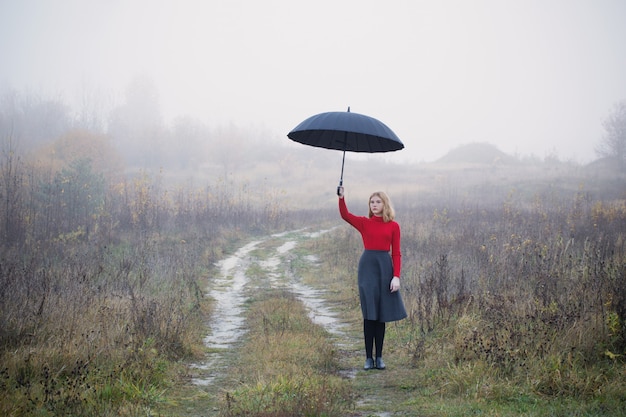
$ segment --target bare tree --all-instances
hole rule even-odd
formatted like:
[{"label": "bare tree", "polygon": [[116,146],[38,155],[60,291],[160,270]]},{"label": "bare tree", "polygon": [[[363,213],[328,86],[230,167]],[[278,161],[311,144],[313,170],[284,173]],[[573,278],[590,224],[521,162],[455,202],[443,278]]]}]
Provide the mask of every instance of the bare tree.
[{"label": "bare tree", "polygon": [[160,107],[158,89],[150,77],[136,76],[129,84],[126,90],[126,102],[112,110],[108,127],[108,135],[113,139],[114,143],[126,158],[129,165],[142,168],[154,168],[160,166],[163,141],[165,134]]},{"label": "bare tree", "polygon": [[605,131],[602,141],[596,150],[599,156],[611,158],[617,162],[619,168],[622,172],[626,171],[626,99],[615,104],[611,113],[603,123]]},{"label": "bare tree", "polygon": [[22,197],[23,171],[21,167],[22,162],[16,150],[12,135],[10,133],[6,136],[2,135],[2,141],[0,149],[0,197],[2,202],[0,206],[0,219],[2,223],[0,228],[3,241],[7,243],[14,243],[18,241],[22,227]]},{"label": "bare tree", "polygon": [[32,149],[60,136],[70,128],[70,120],[69,107],[62,102],[60,98],[47,99],[33,93],[20,93],[14,90],[0,91],[0,134],[4,137],[11,136],[16,143],[25,151]]}]

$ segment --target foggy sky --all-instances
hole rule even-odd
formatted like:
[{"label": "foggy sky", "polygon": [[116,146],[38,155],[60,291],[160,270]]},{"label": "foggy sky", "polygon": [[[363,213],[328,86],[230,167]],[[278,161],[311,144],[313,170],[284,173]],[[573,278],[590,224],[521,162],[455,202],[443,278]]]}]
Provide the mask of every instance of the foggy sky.
[{"label": "foggy sky", "polygon": [[305,118],[321,112],[350,110],[377,118],[392,128],[405,144],[405,150],[388,155],[391,160],[429,161],[441,157],[451,148],[471,142],[488,142],[511,154],[544,156],[552,154],[581,163],[595,159],[594,149],[603,135],[602,123],[615,103],[626,98],[626,0],[317,0],[206,0],[0,0],[0,91],[7,87],[59,97],[77,107],[86,96],[113,103],[123,100],[123,92],[134,75],[148,76],[158,87],[162,112],[167,121],[181,115],[191,115],[211,125],[234,122],[243,126],[262,126],[287,141],[286,134]]}]

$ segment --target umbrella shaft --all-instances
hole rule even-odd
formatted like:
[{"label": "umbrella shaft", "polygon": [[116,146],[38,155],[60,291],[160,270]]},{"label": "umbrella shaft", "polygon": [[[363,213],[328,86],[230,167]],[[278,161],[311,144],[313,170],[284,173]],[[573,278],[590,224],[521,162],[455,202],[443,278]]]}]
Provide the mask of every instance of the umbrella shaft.
[{"label": "umbrella shaft", "polygon": [[337,189],[337,195],[340,195],[340,189],[343,185],[343,177],[345,158],[345,153],[346,151],[344,149],[343,154],[342,160],[341,175],[338,188]]},{"label": "umbrella shaft", "polygon": [[344,184],[343,183],[343,176],[345,160],[345,155],[346,151],[344,149],[343,153],[342,162],[341,174],[340,181],[340,185]]}]

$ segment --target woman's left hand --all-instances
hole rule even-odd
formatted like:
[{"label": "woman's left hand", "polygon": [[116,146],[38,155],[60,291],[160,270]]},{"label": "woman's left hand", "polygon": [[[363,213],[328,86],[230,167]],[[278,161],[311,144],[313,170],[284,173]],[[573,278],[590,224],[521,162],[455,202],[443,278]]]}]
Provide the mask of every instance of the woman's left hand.
[{"label": "woman's left hand", "polygon": [[400,281],[398,277],[393,277],[390,284],[390,290],[392,293],[398,291],[400,287]]}]

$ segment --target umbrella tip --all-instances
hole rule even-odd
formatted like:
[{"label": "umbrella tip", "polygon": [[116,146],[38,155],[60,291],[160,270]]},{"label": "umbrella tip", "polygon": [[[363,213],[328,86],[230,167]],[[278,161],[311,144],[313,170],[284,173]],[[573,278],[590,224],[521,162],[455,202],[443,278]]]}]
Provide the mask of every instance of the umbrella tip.
[{"label": "umbrella tip", "polygon": [[350,106],[348,106],[347,112],[350,112]]}]

